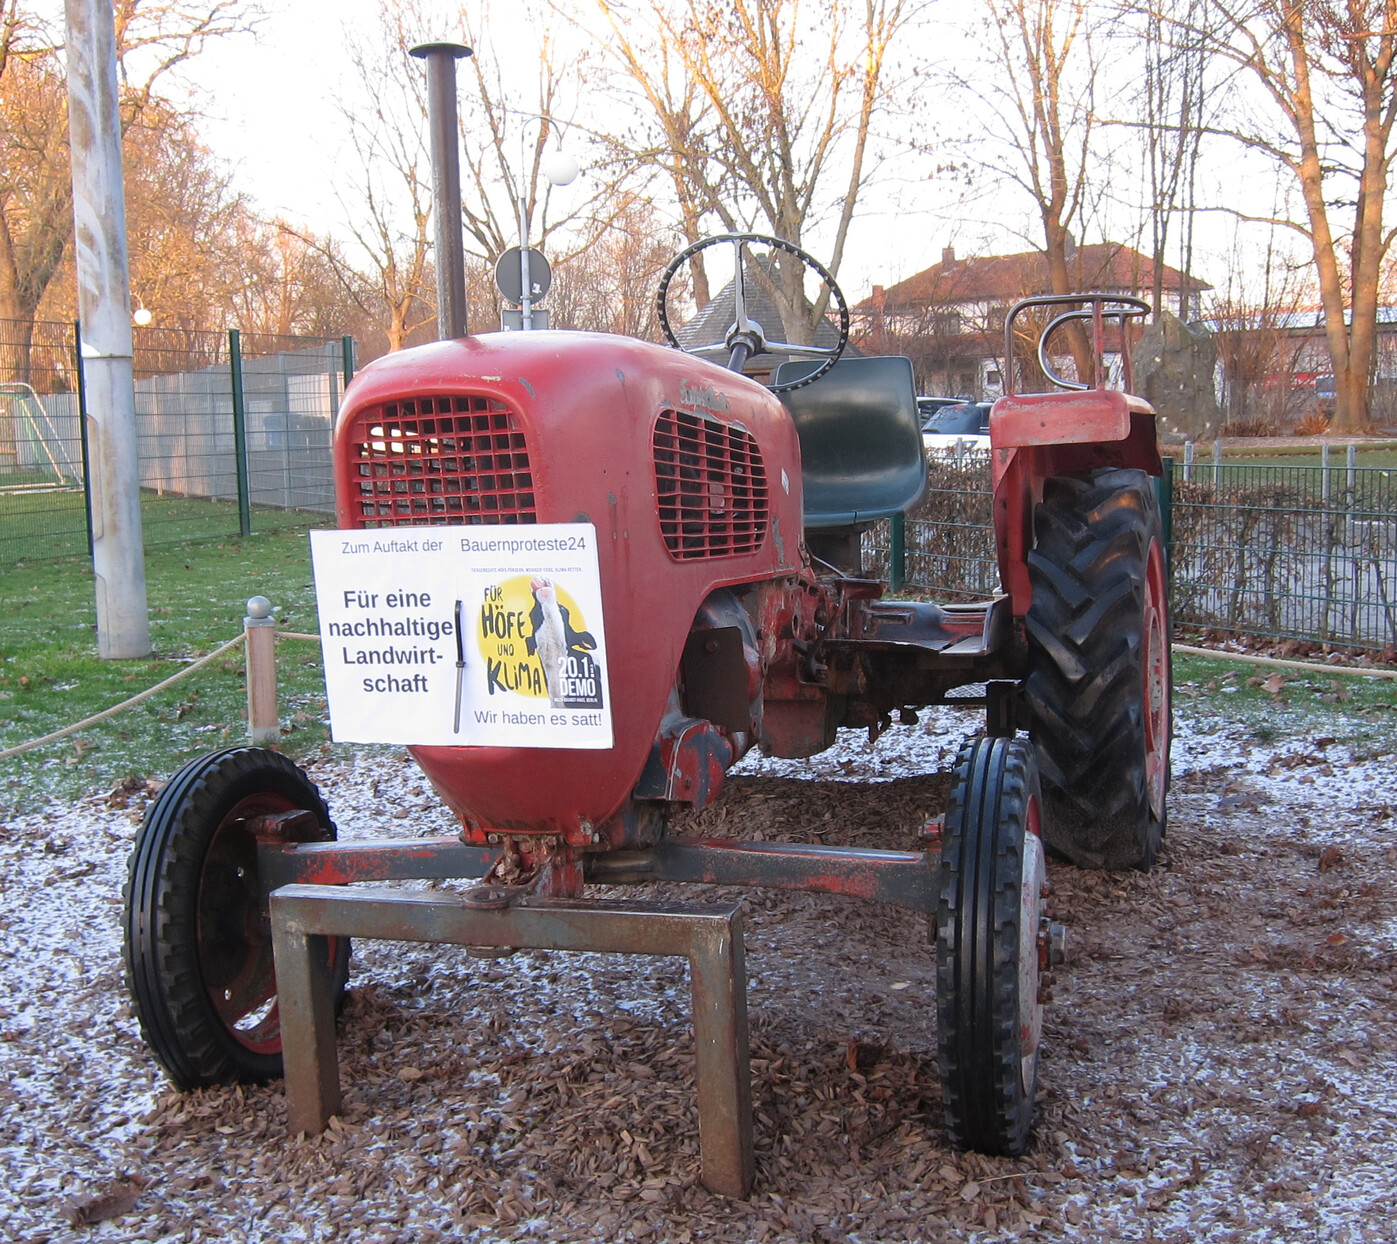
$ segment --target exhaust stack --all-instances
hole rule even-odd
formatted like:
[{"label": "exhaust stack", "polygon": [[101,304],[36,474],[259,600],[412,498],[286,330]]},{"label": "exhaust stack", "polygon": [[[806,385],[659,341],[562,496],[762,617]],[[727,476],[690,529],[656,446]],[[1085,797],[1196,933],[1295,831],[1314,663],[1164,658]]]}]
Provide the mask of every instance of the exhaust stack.
[{"label": "exhaust stack", "polygon": [[453,42],[434,42],[410,48],[410,56],[427,61],[428,111],[433,179],[433,207],[435,227],[435,258],[439,340],[451,340],[467,335],[467,312],[462,229],[456,77],[456,60],[471,56],[473,49]]}]

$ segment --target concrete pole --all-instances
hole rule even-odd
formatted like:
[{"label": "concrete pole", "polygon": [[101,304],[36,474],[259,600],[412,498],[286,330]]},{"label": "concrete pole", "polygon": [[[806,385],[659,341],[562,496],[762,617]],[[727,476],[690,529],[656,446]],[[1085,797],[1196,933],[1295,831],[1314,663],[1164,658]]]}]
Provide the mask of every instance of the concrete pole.
[{"label": "concrete pole", "polygon": [[151,653],[141,524],[132,367],[132,340],[113,11],[109,0],[65,0],[66,14],[70,140],[75,226],[74,234],[92,481],[93,558],[99,655],[104,658],[141,658]]}]

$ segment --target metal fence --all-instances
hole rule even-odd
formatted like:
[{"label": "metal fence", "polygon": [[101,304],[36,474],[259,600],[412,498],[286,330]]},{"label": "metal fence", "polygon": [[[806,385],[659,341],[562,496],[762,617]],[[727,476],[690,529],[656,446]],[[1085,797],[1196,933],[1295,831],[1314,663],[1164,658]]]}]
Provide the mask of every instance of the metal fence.
[{"label": "metal fence", "polygon": [[[1161,483],[1161,499],[1169,535],[1173,614],[1177,626],[1221,634],[1287,639],[1372,650],[1397,647],[1397,469],[1339,465],[1325,466],[1209,465],[1186,480],[1171,469]],[[992,531],[989,456],[971,454],[960,462],[932,461],[928,500],[905,523],[900,537],[893,524],[882,524],[865,535],[865,557],[871,570],[904,585],[912,593],[945,600],[992,595],[1001,590]]]},{"label": "metal fence", "polygon": [[[308,524],[326,521],[334,511],[331,454],[333,420],[344,384],[352,371],[351,341],[138,328],[134,330],[135,405],[143,533],[147,546],[240,534],[284,524],[289,516]],[[32,326],[0,321],[0,562],[84,554],[90,547],[79,332],[73,325],[42,323]]]}]

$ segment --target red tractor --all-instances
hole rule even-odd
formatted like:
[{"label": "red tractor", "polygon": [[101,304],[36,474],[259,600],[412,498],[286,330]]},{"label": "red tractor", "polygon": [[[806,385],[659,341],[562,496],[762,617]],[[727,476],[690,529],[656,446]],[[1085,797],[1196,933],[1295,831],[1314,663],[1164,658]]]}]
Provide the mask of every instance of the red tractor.
[{"label": "red tractor", "polygon": [[[1060,942],[1049,908],[1044,848],[1086,867],[1148,868],[1164,834],[1170,734],[1169,625],[1164,544],[1153,479],[1161,471],[1151,407],[1124,392],[1057,380],[1057,392],[1003,396],[992,410],[994,520],[1003,594],[972,605],[893,600],[860,567],[860,534],[922,501],[927,470],[910,361],[901,357],[843,357],[850,318],[831,279],[838,340],[821,347],[768,342],[749,310],[743,256],[754,245],[822,269],[793,245],[737,234],[717,241],[736,248],[734,318],[722,339],[688,351],[605,335],[533,331],[466,336],[383,357],[366,367],[347,390],[335,433],[338,527],[348,530],[587,523],[595,529],[609,656],[604,676],[614,735],[609,748],[417,745],[413,755],[461,823],[460,839],[341,845],[317,788],[280,754],[242,747],[188,764],[150,806],[132,860],[126,927],[127,976],[146,1040],[181,1087],[278,1075],[280,1038],[266,911],[270,889],[288,883],[486,875],[502,895],[579,898],[586,884],[671,880],[820,890],[903,904],[928,915],[937,955],[937,1014],[947,1125],[956,1144],[994,1153],[1020,1153],[1028,1140],[1048,969]],[[727,769],[755,744],[771,757],[809,757],[832,745],[840,726],[878,731],[952,697],[985,707],[985,727],[961,747],[944,820],[931,823],[925,852],[671,838],[673,814],[718,799]],[[1100,377],[1110,328],[1146,310],[1134,299],[1089,295],[1021,302],[1006,323],[1006,359],[1023,308],[1057,300],[1069,305],[1044,331],[1064,325],[1094,344]],[[744,363],[772,348],[790,356],[767,386],[743,374]],[[342,987],[347,945],[333,949]],[[730,367],[698,356],[719,350]]]}]

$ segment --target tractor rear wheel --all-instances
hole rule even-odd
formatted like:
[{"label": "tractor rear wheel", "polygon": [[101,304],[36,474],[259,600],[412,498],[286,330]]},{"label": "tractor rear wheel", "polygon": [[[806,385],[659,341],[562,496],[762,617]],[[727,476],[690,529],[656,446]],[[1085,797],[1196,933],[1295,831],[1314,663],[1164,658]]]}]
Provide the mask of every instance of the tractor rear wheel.
[{"label": "tractor rear wheel", "polygon": [[[149,807],[137,836],[125,892],[124,961],[127,984],[145,1039],[173,1082],[182,1089],[232,1082],[260,1083],[282,1074],[281,1036],[267,899],[258,883],[256,819],[301,811],[310,816],[282,818],[290,841],[327,841],[336,837],[325,803],[304,772],[279,752],[239,747],[209,754],[188,763],[169,781]],[[332,980],[337,998],[342,994],[348,973],[349,940],[341,937],[330,942]]]},{"label": "tractor rear wheel", "polygon": [[1042,1025],[1041,975],[1047,959],[1049,934],[1044,853],[1040,838],[1040,789],[1031,749],[1025,742],[1003,738],[976,738],[961,748],[944,822],[936,921],[938,1043],[946,1125],[954,1145],[990,1154],[1013,1155],[1024,1152],[1032,1119]]},{"label": "tractor rear wheel", "polygon": [[1025,693],[1029,727],[1042,777],[1044,801],[1044,840],[1080,866],[1115,869],[1150,867],[1165,833],[1171,727],[1170,625],[1163,536],[1158,504],[1150,476],[1139,470],[1105,469],[1084,477],[1050,477],[1035,513],[1035,546],[1027,561],[1033,596],[1026,621],[1030,664]]}]

